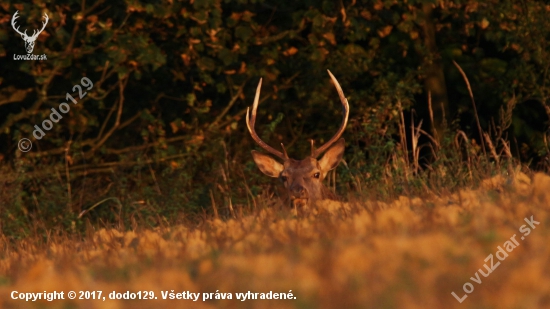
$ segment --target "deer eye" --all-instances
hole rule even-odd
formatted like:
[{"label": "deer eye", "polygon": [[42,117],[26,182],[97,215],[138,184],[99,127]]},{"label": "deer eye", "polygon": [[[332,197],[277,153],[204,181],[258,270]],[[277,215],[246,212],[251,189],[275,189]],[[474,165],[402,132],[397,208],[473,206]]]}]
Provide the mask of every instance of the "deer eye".
[{"label": "deer eye", "polygon": [[320,173],[318,172],[314,174],[314,178],[319,178],[320,177]]},{"label": "deer eye", "polygon": [[284,182],[288,181],[287,180],[287,176],[281,176],[281,180]]}]

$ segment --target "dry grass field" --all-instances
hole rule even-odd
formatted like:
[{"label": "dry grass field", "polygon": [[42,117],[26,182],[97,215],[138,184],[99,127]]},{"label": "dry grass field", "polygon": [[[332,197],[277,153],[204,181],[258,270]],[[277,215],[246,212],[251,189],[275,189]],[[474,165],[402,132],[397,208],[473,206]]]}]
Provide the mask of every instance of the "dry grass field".
[{"label": "dry grass field", "polygon": [[[518,172],[515,176],[497,176],[486,180],[478,187],[444,195],[433,194],[420,198],[401,197],[389,203],[369,200],[348,203],[325,202],[306,214],[296,214],[289,210],[264,209],[238,219],[210,219],[197,226],[173,226],[150,230],[142,229],[127,231],[101,229],[82,239],[52,235],[46,242],[30,239],[13,242],[0,239],[0,308],[485,308],[512,309],[550,308],[550,177],[543,174],[526,175]],[[65,300],[28,301],[11,297],[25,297],[25,293],[39,293],[44,298],[44,292],[63,291]],[[110,300],[113,290],[121,296],[128,291],[136,297],[156,297],[156,300]],[[196,293],[198,300],[180,299],[162,299],[172,292],[194,297]],[[94,291],[99,300],[82,300],[80,291]],[[249,292],[257,293],[257,299],[238,300],[236,296]],[[263,299],[271,291],[281,297],[292,297],[284,300]],[[68,291],[75,291],[77,299],[68,300]],[[204,296],[215,299],[202,301]]]}]

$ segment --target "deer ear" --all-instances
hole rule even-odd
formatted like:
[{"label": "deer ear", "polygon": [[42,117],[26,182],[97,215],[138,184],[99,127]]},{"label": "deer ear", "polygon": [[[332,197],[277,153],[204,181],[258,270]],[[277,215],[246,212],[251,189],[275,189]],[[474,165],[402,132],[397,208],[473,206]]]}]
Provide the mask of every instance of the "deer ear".
[{"label": "deer ear", "polygon": [[344,138],[341,138],[328,149],[320,160],[319,162],[322,173],[324,178],[326,176],[327,172],[337,167],[341,160],[343,156],[345,148],[345,142]]},{"label": "deer ear", "polygon": [[283,165],[275,160],[270,156],[253,150],[251,153],[256,164],[261,171],[266,175],[272,177],[277,178],[284,169]]}]

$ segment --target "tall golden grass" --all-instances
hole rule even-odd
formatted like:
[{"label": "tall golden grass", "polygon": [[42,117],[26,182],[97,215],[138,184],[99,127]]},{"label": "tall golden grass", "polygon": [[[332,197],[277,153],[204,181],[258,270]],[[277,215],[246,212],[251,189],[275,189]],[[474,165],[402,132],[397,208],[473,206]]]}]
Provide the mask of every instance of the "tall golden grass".
[{"label": "tall golden grass", "polygon": [[[84,239],[74,239],[68,236],[52,236],[45,242],[34,239],[26,239],[16,242],[0,241],[0,308],[500,308],[550,308],[550,177],[543,174],[528,175],[517,173],[512,176],[497,176],[483,181],[480,187],[442,195],[434,194],[420,198],[401,197],[389,203],[366,199],[349,203],[323,202],[308,213],[296,214],[289,210],[263,209],[241,218],[228,220],[210,219],[197,226],[177,226],[129,231],[102,229],[90,234]],[[64,291],[65,299],[70,291],[101,291],[106,300],[62,300],[29,302],[11,299],[12,291],[25,292]],[[479,268],[486,272],[484,265],[486,259],[515,234],[519,243],[488,277],[480,276],[481,284],[473,281]],[[177,291],[233,293],[231,300],[163,300],[161,291]],[[267,292],[288,293],[290,289],[296,299],[284,300],[236,300],[236,292]],[[108,300],[111,291],[122,292],[153,291],[158,300]],[[540,224],[521,240],[520,228],[531,215]],[[464,297],[463,284],[470,282],[475,289],[460,304],[451,293]]]}]

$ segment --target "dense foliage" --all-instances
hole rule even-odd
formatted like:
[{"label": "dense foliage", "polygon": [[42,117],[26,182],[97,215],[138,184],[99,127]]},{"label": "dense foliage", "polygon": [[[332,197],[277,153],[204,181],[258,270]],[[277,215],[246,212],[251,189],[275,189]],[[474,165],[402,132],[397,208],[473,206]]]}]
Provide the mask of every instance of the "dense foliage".
[{"label": "dense foliage", "polygon": [[[415,172],[446,157],[439,152],[466,136],[464,153],[453,152],[457,161],[484,153],[495,162],[502,153],[511,155],[534,167],[544,165],[548,157],[550,18],[550,6],[543,1],[496,0],[432,1],[307,1],[232,0],[150,1],[54,1],[27,3],[4,1],[0,6],[0,149],[2,218],[10,218],[3,229],[29,228],[22,215],[47,216],[51,222],[73,222],[61,214],[75,214],[110,197],[98,216],[108,221],[119,216],[121,210],[156,221],[182,210],[197,210],[215,203],[231,210],[234,203],[250,205],[250,199],[261,192],[258,183],[267,182],[250,161],[250,149],[254,148],[243,119],[259,80],[263,76],[263,89],[257,128],[263,138],[274,146],[283,141],[292,156],[305,157],[311,137],[319,143],[333,135],[341,118],[336,92],[326,73],[327,68],[338,78],[351,105],[350,123],[346,132],[348,169],[339,169],[340,189],[359,187],[360,181],[377,180],[388,173],[387,165],[400,166],[395,154],[417,164]],[[25,54],[23,39],[11,28],[12,15],[18,10],[17,26],[30,31],[41,28],[44,12],[49,15],[49,22],[38,38],[33,53],[48,55],[45,61],[15,61],[13,54]],[[32,137],[34,129],[64,102],[70,104],[70,111],[39,140]],[[25,154],[18,150],[18,141],[25,136],[33,141],[33,149]],[[81,100],[74,85],[84,85],[83,76],[94,83]],[[78,99],[76,105],[67,98],[67,93]],[[418,149],[416,142],[432,144]]]}]

